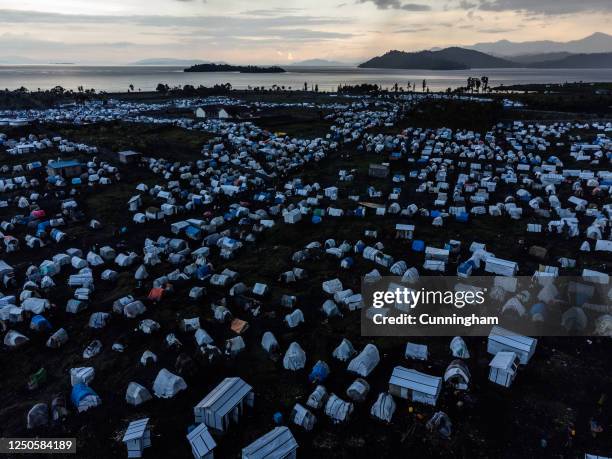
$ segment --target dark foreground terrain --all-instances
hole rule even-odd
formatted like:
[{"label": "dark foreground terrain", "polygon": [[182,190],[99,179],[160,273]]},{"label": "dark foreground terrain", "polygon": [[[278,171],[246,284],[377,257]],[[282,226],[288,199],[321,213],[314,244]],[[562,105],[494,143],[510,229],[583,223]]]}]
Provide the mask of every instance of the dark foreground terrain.
[{"label": "dark foreground terrain", "polygon": [[[346,373],[346,365],[330,357],[332,351],[346,336],[358,350],[372,341],[381,353],[381,362],[368,378],[373,395],[387,390],[389,373],[395,365],[406,365],[429,374],[442,375],[450,359],[449,338],[427,338],[430,358],[427,362],[407,361],[403,355],[406,338],[362,338],[359,312],[324,320],[319,310],[326,297],[321,289],[321,282],[338,276],[346,287],[359,291],[361,281],[354,273],[372,269],[358,256],[353,270],[340,270],[338,260],[323,256],[303,264],[310,277],[289,287],[277,281],[279,273],[293,268],[292,254],[312,241],[362,239],[365,229],[376,229],[388,253],[420,267],[423,256],[410,251],[409,242],[394,239],[395,216],[371,218],[327,219],[318,226],[304,220],[296,225],[279,225],[264,233],[257,242],[242,249],[234,260],[211,259],[216,268],[228,267],[240,272],[240,280],[249,285],[261,281],[273,287],[273,294],[263,300],[262,315],[253,321],[243,336],[247,346],[237,357],[210,365],[200,357],[192,335],[179,331],[179,320],[200,315],[203,327],[219,342],[232,336],[227,326],[214,322],[210,306],[226,295],[212,286],[203,300],[191,301],[186,297],[193,283],[177,284],[175,292],[149,307],[148,316],[163,325],[161,331],[153,335],[131,333],[139,321],[112,317],[110,325],[102,330],[105,351],[95,358],[95,385],[103,405],[79,415],[72,411],[64,425],[35,433],[42,436],[77,437],[79,458],[126,457],[121,438],[129,420],[151,417],[154,447],[145,451],[145,457],[191,457],[185,435],[193,420],[193,406],[226,376],[240,376],[255,388],[255,408],[224,436],[217,436],[216,458],[238,458],[241,448],[274,427],[273,414],[280,411],[286,419],[295,402],[303,403],[315,386],[308,382],[308,373],[318,359],[326,361],[332,370],[326,388],[342,397],[355,376]],[[508,390],[487,381],[489,359],[485,338],[467,338],[472,384],[468,393],[443,390],[436,408],[397,399],[398,408],[390,425],[370,419],[371,398],[356,407],[349,424],[335,425],[319,410],[317,424],[311,433],[291,428],[299,444],[298,457],[350,458],[355,457],[537,458],[542,457],[583,458],[585,450],[604,455],[612,451],[612,343],[609,338],[541,338],[535,355]],[[57,307],[50,320],[65,327],[71,339],[60,351],[47,349],[41,336],[17,353],[0,351],[0,437],[33,436],[25,427],[26,413],[35,402],[50,401],[54,394],[68,390],[70,368],[82,365],[81,353],[87,344],[101,333],[86,327],[90,312],[109,310],[114,300],[131,293],[145,298],[148,292],[138,288],[131,271],[121,272],[116,285],[98,285],[87,314],[67,315],[63,306],[73,293],[64,286],[67,275],[59,276],[49,297]],[[82,188],[80,199],[87,217],[100,219],[105,225],[99,232],[88,232],[85,222],[67,227],[70,239],[61,245],[9,254],[5,260],[17,267],[39,262],[71,246],[88,251],[93,244],[119,243],[127,250],[141,251],[144,238],[167,234],[170,221],[135,226],[125,204],[139,183],[155,184],[158,179],[143,167],[123,167],[121,183],[105,189]],[[527,248],[535,242],[549,250],[550,256],[578,256],[582,265],[610,272],[611,259],[600,253],[583,254],[577,250],[581,241],[550,237],[546,240],[525,233],[524,224],[501,218],[484,217],[468,224],[450,221],[443,231],[432,229],[426,218],[415,217],[416,237],[432,243],[460,239],[466,248],[473,241],[487,243],[499,257],[516,260],[525,276],[536,270],[539,262],[528,254]],[[119,123],[110,125],[39,127],[100,147],[100,156],[113,158],[112,151],[130,147],[150,156],[174,157],[180,161],[198,160],[200,145],[209,139],[193,132],[181,132],[180,128],[154,129]],[[135,409],[124,400],[128,380],[150,388],[159,368],[174,369],[178,355],[186,354],[195,361],[184,377],[189,388],[170,400],[155,399]],[[340,168],[355,168],[356,181],[338,186],[363,193],[371,182],[388,193],[388,182],[367,177],[368,163],[381,160],[379,156],[353,152],[350,158],[333,155],[311,169],[294,173],[308,182],[333,183]],[[274,361],[258,344],[263,331],[272,330],[283,349],[296,340],[307,352],[306,369],[296,372],[284,371],[281,359]],[[306,322],[291,331],[280,320],[288,311],[279,305],[282,293],[295,294]],[[291,130],[315,137],[316,131],[307,119],[302,127],[298,116],[290,122],[282,112],[265,122],[268,130]],[[425,429],[425,423],[438,409],[448,413],[454,425],[451,440],[444,440]],[[43,386],[31,392],[26,388],[27,378],[43,367],[49,376]],[[156,366],[145,368],[138,363],[141,355],[148,348],[160,358]],[[166,349],[162,337],[173,331],[182,343],[181,349]],[[593,438],[588,425],[593,416],[604,426],[604,432]],[[165,263],[149,269],[150,279],[172,270]],[[127,346],[123,353],[109,351],[115,341]],[[490,120],[466,119],[471,129]],[[118,237],[115,230],[125,226],[128,232]],[[432,117],[426,106],[421,113],[423,118]],[[411,202],[419,199],[409,191],[407,198]],[[417,118],[405,120],[408,125],[420,122]],[[325,133],[325,122],[317,121]]]}]

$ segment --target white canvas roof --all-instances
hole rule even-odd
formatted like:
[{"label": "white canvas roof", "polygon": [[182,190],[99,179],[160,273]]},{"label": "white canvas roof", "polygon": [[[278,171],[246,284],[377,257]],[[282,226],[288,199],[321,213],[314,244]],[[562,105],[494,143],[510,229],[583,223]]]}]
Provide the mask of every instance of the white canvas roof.
[{"label": "white canvas roof", "polygon": [[192,448],[195,457],[200,458],[205,456],[209,453],[216,447],[216,443],[209,432],[207,427],[203,422],[190,432],[187,436],[187,438]]},{"label": "white canvas roof", "polygon": [[528,353],[532,350],[532,346],[534,346],[536,341],[534,338],[524,336],[498,326],[494,326],[489,335],[489,339],[500,343],[511,348],[517,349]]},{"label": "white canvas roof", "polygon": [[223,417],[233,409],[248,393],[252,391],[252,387],[239,377],[230,377],[225,379],[197,404],[195,408],[205,408],[214,412],[216,416]]},{"label": "white canvas roof", "polygon": [[389,383],[391,385],[402,387],[436,397],[440,391],[442,378],[425,374],[412,369],[408,369],[397,365],[393,370]]},{"label": "white canvas roof", "polygon": [[364,377],[368,376],[373,369],[378,365],[380,358],[378,349],[373,344],[369,344],[364,347],[361,353],[354,358],[348,365],[348,371],[356,373]]},{"label": "white canvas roof", "polygon": [[284,426],[275,428],[271,431],[256,440],[242,450],[242,459],[274,459],[287,457],[290,453],[299,447],[289,428]]},{"label": "white canvas roof", "polygon": [[513,352],[502,351],[497,353],[489,364],[489,366],[495,368],[505,370],[503,371],[513,372],[512,366],[515,361],[517,357],[517,354]]},{"label": "white canvas roof", "polygon": [[146,430],[149,418],[145,418],[134,421],[129,424],[122,441],[126,442],[130,440],[141,438],[143,437]]}]

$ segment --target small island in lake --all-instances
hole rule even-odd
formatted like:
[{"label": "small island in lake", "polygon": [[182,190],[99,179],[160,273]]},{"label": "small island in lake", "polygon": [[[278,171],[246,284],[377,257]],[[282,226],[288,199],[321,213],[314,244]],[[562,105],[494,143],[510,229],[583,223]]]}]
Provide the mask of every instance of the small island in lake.
[{"label": "small island in lake", "polygon": [[252,73],[284,73],[287,71],[279,66],[263,67],[248,65],[250,66],[240,66],[225,64],[204,63],[206,64],[200,64],[194,65],[183,70],[186,72],[229,72]]}]

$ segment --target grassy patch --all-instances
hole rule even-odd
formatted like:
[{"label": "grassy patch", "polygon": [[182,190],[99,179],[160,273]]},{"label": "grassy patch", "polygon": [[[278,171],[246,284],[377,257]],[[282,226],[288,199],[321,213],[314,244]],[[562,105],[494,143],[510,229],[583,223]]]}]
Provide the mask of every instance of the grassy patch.
[{"label": "grassy patch", "polygon": [[414,110],[410,112],[406,118],[407,125],[411,126],[435,129],[441,127],[445,127],[453,129],[467,129],[483,133],[487,131],[500,120],[503,113],[503,109],[500,103],[487,103],[471,102],[460,100],[426,100],[419,103]]},{"label": "grassy patch", "polygon": [[282,132],[294,137],[309,138],[324,137],[329,131],[332,124],[330,121],[324,119],[325,114],[322,110],[314,109],[293,109],[277,108],[277,109],[265,111],[262,115],[260,119],[254,120],[255,124],[264,129],[274,132]]},{"label": "grassy patch", "polygon": [[198,131],[189,130],[174,126],[118,122],[111,122],[80,126],[57,125],[53,129],[70,140],[78,141],[104,148],[116,152],[129,149],[141,152],[146,156],[186,162],[199,160],[202,147],[211,137],[211,135]]}]

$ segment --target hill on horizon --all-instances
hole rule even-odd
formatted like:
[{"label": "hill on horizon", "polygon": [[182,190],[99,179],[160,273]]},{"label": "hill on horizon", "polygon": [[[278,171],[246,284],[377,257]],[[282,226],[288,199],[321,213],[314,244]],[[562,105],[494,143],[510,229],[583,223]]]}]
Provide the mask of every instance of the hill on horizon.
[{"label": "hill on horizon", "polygon": [[566,52],[554,52],[552,53],[544,53],[532,54],[518,55],[510,57],[508,59],[519,64],[527,65],[528,66],[535,63],[546,62],[560,60],[573,55],[572,53]]},{"label": "hill on horizon", "polygon": [[336,66],[334,67],[343,66],[350,66],[355,65],[338,61],[315,58],[309,59],[292,63],[291,62],[290,66],[310,66],[323,67],[330,66],[328,67]]},{"label": "hill on horizon", "polygon": [[529,65],[529,67],[538,68],[566,68],[585,69],[608,68],[612,68],[612,52],[606,53],[576,54],[569,55],[561,59],[549,61],[535,62]]},{"label": "hill on horizon", "polygon": [[394,50],[388,52],[381,56],[375,57],[359,65],[360,68],[416,69],[437,70],[464,70],[472,68],[502,68],[515,67],[518,65],[510,61],[485,54],[477,51],[456,47],[452,47],[436,51],[405,52]]},{"label": "hill on horizon", "polygon": [[494,42],[484,42],[463,46],[465,48],[508,58],[521,55],[566,52],[575,54],[578,53],[583,54],[612,52],[612,35],[600,32],[596,32],[581,39],[564,42],[560,42],[548,40],[517,42],[513,42],[508,40],[501,40]]},{"label": "hill on horizon", "polygon": [[604,53],[591,53],[573,54],[566,52],[525,55],[512,58],[504,59],[481,52],[458,47],[452,47],[434,51],[406,52],[394,50],[388,52],[381,56],[377,56],[359,65],[360,68],[403,69],[444,70],[454,70],[506,68],[548,68],[552,69],[571,68],[612,68],[612,52]]}]

